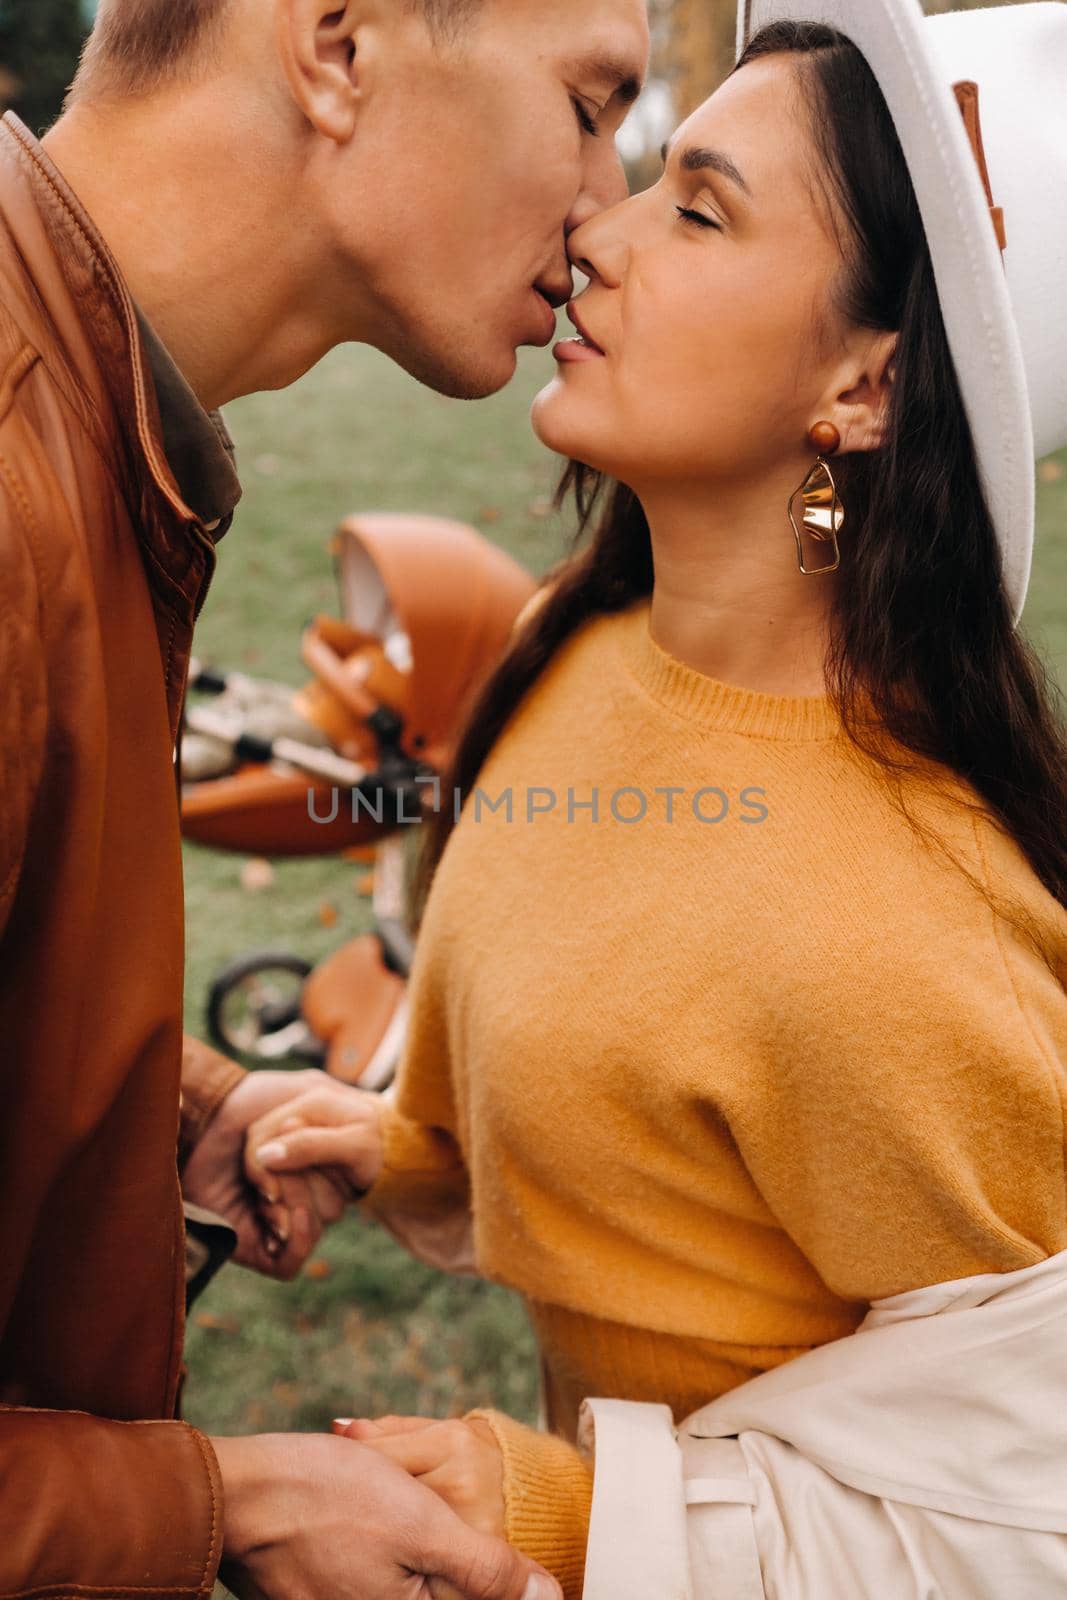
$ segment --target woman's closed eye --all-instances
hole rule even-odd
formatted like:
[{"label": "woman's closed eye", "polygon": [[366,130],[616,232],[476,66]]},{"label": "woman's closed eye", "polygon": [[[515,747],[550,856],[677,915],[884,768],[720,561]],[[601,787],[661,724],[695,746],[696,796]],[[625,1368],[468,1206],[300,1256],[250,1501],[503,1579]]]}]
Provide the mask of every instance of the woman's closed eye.
[{"label": "woman's closed eye", "polygon": [[675,205],[675,209],[681,219],[689,225],[704,228],[712,228],[722,232],[722,224],[706,214],[694,209]]}]

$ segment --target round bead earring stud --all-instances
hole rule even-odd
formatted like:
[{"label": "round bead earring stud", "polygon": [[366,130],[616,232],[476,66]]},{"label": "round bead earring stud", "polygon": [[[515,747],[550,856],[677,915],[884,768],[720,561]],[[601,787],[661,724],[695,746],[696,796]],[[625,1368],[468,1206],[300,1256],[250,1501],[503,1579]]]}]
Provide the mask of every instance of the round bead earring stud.
[{"label": "round bead earring stud", "polygon": [[809,431],[809,440],[820,456],[831,455],[841,446],[841,436],[835,425],[827,421],[819,421],[813,425]]}]

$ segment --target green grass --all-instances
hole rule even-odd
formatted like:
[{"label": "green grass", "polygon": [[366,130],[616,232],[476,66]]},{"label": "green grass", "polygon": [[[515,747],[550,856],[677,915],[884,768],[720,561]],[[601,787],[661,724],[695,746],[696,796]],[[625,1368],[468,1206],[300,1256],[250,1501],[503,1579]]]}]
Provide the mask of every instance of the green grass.
[{"label": "green grass", "polygon": [[532,1338],[519,1302],[498,1288],[478,1281],[453,1279],[411,1261],[381,1231],[353,1219],[335,1228],[321,1244],[312,1270],[329,1276],[303,1277],[290,1284],[272,1285],[236,1268],[228,1268],[196,1304],[188,1337],[190,1374],[185,1409],[186,1418],[215,1433],[326,1428],[333,1416],[378,1416],[389,1413],[447,1416],[491,1404],[532,1420],[537,1402]]},{"label": "green grass", "polygon": [[[456,517],[481,529],[538,574],[563,551],[564,530],[546,511],[558,466],[535,441],[528,425],[529,401],[551,370],[543,353],[525,352],[518,377],[504,394],[474,407],[426,392],[372,351],[351,347],[337,352],[287,394],[254,396],[228,410],[246,490],[236,523],[221,547],[219,568],[198,632],[197,653],[217,664],[299,684],[306,678],[297,653],[302,624],[316,611],[338,609],[328,543],[340,518],[355,510],[415,510]],[[223,1272],[195,1307],[188,1342],[187,1416],[214,1431],[327,1427],[332,1415],[394,1411],[449,1415],[489,1402],[530,1420],[537,1398],[533,1340],[518,1300],[497,1287],[444,1277],[413,1262],[380,1232],[353,1216],[326,1237],[314,1276],[279,1286],[233,1267]],[[274,887],[251,895],[240,887],[242,858],[186,849],[188,922],[187,1019],[190,1030],[203,1032],[203,999],[211,974],[249,947],[285,945],[315,961],[370,926],[369,908],[355,888],[365,869],[333,859],[277,863]],[[1037,552],[1024,625],[1046,653],[1060,681],[1067,679],[1067,464],[1066,451],[1051,466],[1062,475],[1040,484]]]}]

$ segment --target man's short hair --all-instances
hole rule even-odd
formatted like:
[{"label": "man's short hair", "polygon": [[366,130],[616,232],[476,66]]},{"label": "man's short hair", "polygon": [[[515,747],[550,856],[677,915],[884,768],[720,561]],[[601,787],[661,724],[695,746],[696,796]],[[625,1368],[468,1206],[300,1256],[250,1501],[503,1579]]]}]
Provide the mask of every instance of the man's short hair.
[{"label": "man's short hair", "polygon": [[[115,96],[147,94],[194,62],[208,59],[229,5],[229,0],[100,0],[96,23],[85,48],[71,98],[104,93]],[[443,40],[455,40],[483,0],[405,0],[409,8],[421,13],[432,33]]]}]

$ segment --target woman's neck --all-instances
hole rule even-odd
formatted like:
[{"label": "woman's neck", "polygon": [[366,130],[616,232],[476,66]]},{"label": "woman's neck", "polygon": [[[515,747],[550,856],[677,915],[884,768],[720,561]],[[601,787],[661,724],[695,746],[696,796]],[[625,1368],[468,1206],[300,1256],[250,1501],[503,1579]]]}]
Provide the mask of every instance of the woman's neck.
[{"label": "woman's neck", "polygon": [[[825,666],[830,604],[837,575],[805,575],[799,571],[795,541],[787,510],[789,494],[800,480],[800,474],[791,475],[790,488],[760,486],[759,493],[717,491],[714,500],[655,493],[641,496],[650,527],[655,578],[649,622],[650,637],[668,654],[713,678],[766,693],[799,696],[825,695]],[[832,547],[817,546],[805,538],[805,559],[820,565],[830,559]]]}]

